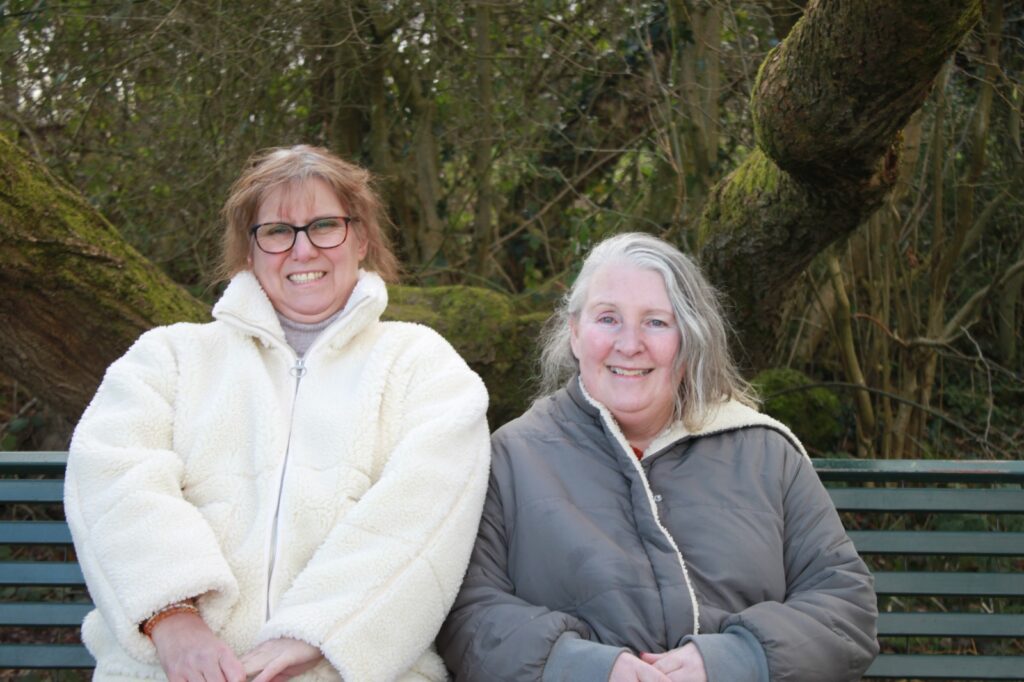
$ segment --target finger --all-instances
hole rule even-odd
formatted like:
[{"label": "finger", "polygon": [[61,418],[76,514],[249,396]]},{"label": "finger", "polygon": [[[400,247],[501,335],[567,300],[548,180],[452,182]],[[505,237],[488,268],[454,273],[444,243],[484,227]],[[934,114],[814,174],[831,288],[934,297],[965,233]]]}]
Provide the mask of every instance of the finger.
[{"label": "finger", "polygon": [[[285,669],[289,663],[286,657],[280,656],[270,661],[267,665],[251,682],[273,682]],[[286,676],[284,679],[288,679]]]},{"label": "finger", "polygon": [[237,680],[230,678],[224,668],[224,660],[227,655],[234,655],[229,652],[223,651],[210,660],[204,663],[203,672],[203,679],[207,682],[237,682]]},{"label": "finger", "polygon": [[638,657],[642,660],[647,663],[652,663],[656,661],[665,656],[667,652],[657,653],[644,652],[640,652]]},{"label": "finger", "polygon": [[226,682],[226,681],[218,665],[217,670],[211,670],[207,671],[205,670],[198,675],[198,679],[202,682]]},{"label": "finger", "polygon": [[674,652],[666,652],[668,653],[652,663],[651,664],[654,668],[666,674],[681,669],[683,666],[683,661],[678,655],[669,655]]},{"label": "finger", "polygon": [[255,675],[263,670],[272,658],[272,655],[268,653],[263,649],[261,645],[241,656],[240,662],[246,675],[249,676]]},{"label": "finger", "polygon": [[680,669],[669,676],[670,682],[706,682],[707,678],[696,671],[684,669]]},{"label": "finger", "polygon": [[220,663],[221,670],[227,682],[244,682],[247,678],[247,673],[244,667],[237,657],[227,651],[222,657]]},{"label": "finger", "polygon": [[650,666],[643,666],[638,672],[638,679],[642,682],[671,682],[669,678],[662,672]]}]

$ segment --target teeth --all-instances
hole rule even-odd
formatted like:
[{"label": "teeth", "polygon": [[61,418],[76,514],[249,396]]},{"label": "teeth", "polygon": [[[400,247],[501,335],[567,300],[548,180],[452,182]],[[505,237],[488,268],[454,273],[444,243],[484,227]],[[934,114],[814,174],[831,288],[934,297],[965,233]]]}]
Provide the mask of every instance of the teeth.
[{"label": "teeth", "polygon": [[647,374],[653,370],[647,369],[637,369],[633,370],[615,367],[609,367],[610,371],[614,374],[622,376],[627,376],[631,377],[638,376],[642,376]]},{"label": "teeth", "polygon": [[321,272],[306,272],[302,273],[295,273],[288,276],[289,280],[296,283],[305,283],[317,280],[323,277],[325,273]]}]

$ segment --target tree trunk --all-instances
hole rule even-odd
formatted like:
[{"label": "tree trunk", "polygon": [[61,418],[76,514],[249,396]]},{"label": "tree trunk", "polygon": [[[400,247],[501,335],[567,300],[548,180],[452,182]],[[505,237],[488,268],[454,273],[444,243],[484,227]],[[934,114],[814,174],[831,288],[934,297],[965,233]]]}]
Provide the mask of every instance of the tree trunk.
[{"label": "tree trunk", "polygon": [[493,220],[495,200],[491,176],[494,141],[492,137],[493,124],[492,115],[494,103],[492,82],[493,52],[490,38],[491,26],[491,10],[488,2],[476,2],[474,9],[474,40],[477,53],[476,58],[479,128],[473,147],[473,168],[477,186],[477,197],[473,228],[476,274],[486,278],[493,268],[490,253],[494,238]]},{"label": "tree trunk", "polygon": [[4,320],[0,334],[0,372],[14,378],[35,395],[44,398],[55,411],[73,418],[86,406],[107,365],[125,351],[139,334],[153,326],[186,320],[195,321],[208,317],[207,307],[177,285],[124,241],[116,229],[75,191],[49,175],[46,169],[13,144],[0,136],[0,287],[5,294],[0,299],[0,319]]},{"label": "tree trunk", "polygon": [[752,105],[758,147],[741,166],[713,189],[700,226],[701,259],[709,275],[731,298],[744,363],[751,368],[762,368],[771,350],[779,307],[794,280],[819,251],[850,233],[877,208],[897,179],[899,132],[926,97],[939,70],[980,15],[980,0],[868,0],[853,3],[840,0],[813,1],[784,41],[767,56],[754,87]]}]

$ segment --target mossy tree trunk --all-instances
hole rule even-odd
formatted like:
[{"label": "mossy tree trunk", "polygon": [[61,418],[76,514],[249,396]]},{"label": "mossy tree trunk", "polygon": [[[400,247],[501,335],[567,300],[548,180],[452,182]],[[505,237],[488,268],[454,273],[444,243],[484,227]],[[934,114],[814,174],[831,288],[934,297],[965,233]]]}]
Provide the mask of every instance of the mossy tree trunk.
[{"label": "mossy tree trunk", "polygon": [[793,282],[816,254],[853,231],[878,207],[897,179],[900,131],[927,96],[937,74],[980,15],[980,0],[862,0],[820,0],[812,2],[781,44],[769,54],[762,66],[751,97],[757,146],[741,166],[715,187],[705,209],[700,229],[701,259],[709,275],[730,297],[744,362],[750,369],[762,367],[772,349],[780,306]]},{"label": "mossy tree trunk", "polygon": [[208,317],[207,308],[126,243],[118,231],[76,191],[51,176],[46,169],[11,142],[0,136],[0,291],[0,371],[15,379],[61,414],[74,419],[88,402],[106,366],[119,356],[141,332],[156,325],[185,320],[199,320]]},{"label": "mossy tree trunk", "polygon": [[[17,146],[0,136],[0,322],[0,372],[14,379],[64,417],[74,422],[92,397],[105,369],[146,329],[173,322],[210,320],[209,309],[127,244],[113,226],[76,192],[57,180]],[[487,384],[492,396],[490,418],[497,424],[516,416],[528,399],[532,345],[545,315],[520,314],[507,296],[473,287],[392,287],[387,318],[426,323],[448,337]]]}]

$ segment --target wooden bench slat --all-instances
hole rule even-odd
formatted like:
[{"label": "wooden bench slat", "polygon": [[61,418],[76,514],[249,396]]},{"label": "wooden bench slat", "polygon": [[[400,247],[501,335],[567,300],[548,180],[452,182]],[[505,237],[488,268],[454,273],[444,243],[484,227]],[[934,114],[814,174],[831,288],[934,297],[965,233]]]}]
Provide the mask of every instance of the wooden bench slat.
[{"label": "wooden bench slat", "polygon": [[7,626],[79,626],[84,618],[94,607],[91,603],[26,602],[10,603],[0,603],[0,625]]},{"label": "wooden bench slat", "polygon": [[[858,512],[993,513],[1024,513],[1024,491],[1019,488],[849,488],[829,489],[838,509]],[[857,484],[864,481],[930,483],[1024,483],[1024,461],[814,460],[814,466],[822,480]],[[885,531],[851,531],[850,535],[861,553],[885,555],[1024,556],[1024,533],[1011,532]],[[1024,656],[885,655],[873,664],[866,676],[890,679],[978,679],[1007,680],[1024,678]],[[880,614],[879,633],[881,637],[1024,637],[1024,614],[1005,614],[913,612]],[[879,572],[875,574],[879,595],[1024,597],[1024,576],[1010,573],[916,572]],[[0,645],[0,668],[67,669],[94,667],[94,661],[81,645]],[[0,603],[0,626],[76,626],[92,606],[77,602]],[[79,566],[69,562],[0,562],[0,585],[85,587]],[[71,538],[63,522],[0,522],[0,544],[14,545],[67,544]],[[67,462],[65,452],[35,453],[0,453],[0,475],[61,475]],[[0,478],[0,502],[61,503],[63,496],[63,480],[14,480]]]},{"label": "wooden bench slat", "polygon": [[977,637],[1024,637],[1024,614],[947,613],[920,612],[908,613],[880,613],[878,624],[878,636],[954,636]]},{"label": "wooden bench slat", "polygon": [[68,453],[64,451],[5,451],[0,453],[0,473],[21,475],[28,474],[53,474],[62,475],[65,471]]},{"label": "wooden bench slat", "polygon": [[70,544],[72,540],[70,531],[65,521],[37,521],[35,522],[0,522],[0,544]]},{"label": "wooden bench slat", "polygon": [[48,480],[18,480],[2,479],[0,483],[0,503],[45,503],[50,502],[59,503],[63,501],[63,487],[64,481],[60,479]]},{"label": "wooden bench slat", "polygon": [[1024,573],[916,572],[874,572],[876,592],[880,595],[916,595],[1018,597],[1024,596]]},{"label": "wooden bench slat", "polygon": [[963,680],[967,679],[1020,680],[1024,669],[1024,656],[925,655],[883,654],[877,658],[865,674],[866,677],[886,678],[935,679]]},{"label": "wooden bench slat", "polygon": [[933,483],[984,482],[1015,483],[1024,482],[1024,461],[1018,460],[884,460],[830,459],[816,458],[811,461],[822,481],[899,481]]},{"label": "wooden bench slat", "polygon": [[989,513],[1024,513],[1024,489],[900,488],[830,488],[829,492],[837,508],[842,511]]},{"label": "wooden bench slat", "polygon": [[95,667],[95,661],[83,645],[42,645],[20,644],[18,645],[0,645],[0,668],[21,669],[82,669]]},{"label": "wooden bench slat", "polygon": [[23,586],[84,586],[84,579],[78,563],[38,562],[19,561],[21,562],[6,562],[0,563],[0,585]]},{"label": "wooden bench slat", "polygon": [[1017,532],[967,531],[962,532],[936,531],[848,531],[859,553],[866,554],[926,555],[938,554],[963,556],[967,555],[990,556],[1017,556],[1024,555],[1024,533]]}]

